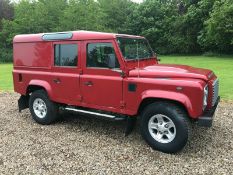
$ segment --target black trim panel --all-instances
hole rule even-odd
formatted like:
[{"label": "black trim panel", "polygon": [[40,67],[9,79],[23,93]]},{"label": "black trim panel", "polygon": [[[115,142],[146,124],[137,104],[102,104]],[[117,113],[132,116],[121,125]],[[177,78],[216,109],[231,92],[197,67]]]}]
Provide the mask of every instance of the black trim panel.
[{"label": "black trim panel", "polygon": [[25,109],[29,107],[29,96],[21,95],[18,101],[18,106],[19,112],[20,112]]},{"label": "black trim panel", "polygon": [[214,115],[217,107],[220,101],[220,97],[219,96],[214,106],[209,110],[205,112],[204,113],[199,119],[198,117],[198,125],[200,126],[207,127],[211,127],[212,125]]},{"label": "black trim panel", "polygon": [[135,83],[129,83],[128,86],[128,91],[131,92],[136,92],[137,86]]}]

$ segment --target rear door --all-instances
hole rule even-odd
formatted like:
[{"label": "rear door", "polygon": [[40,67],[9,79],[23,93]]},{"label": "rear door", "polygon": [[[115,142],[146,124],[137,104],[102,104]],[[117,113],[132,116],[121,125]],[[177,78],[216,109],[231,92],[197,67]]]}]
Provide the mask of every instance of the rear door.
[{"label": "rear door", "polygon": [[[119,73],[120,69],[120,65],[118,59],[117,52],[116,54],[117,47],[114,42],[115,41],[109,40],[101,40],[99,41],[87,41],[83,42],[83,48],[84,52],[82,54],[83,62],[82,67],[83,65],[83,73],[80,77],[80,81],[81,93],[83,98],[83,102],[90,107],[106,110],[112,111],[116,111],[120,108],[122,101],[122,91],[123,79]],[[109,68],[109,62],[111,59],[111,68]]]},{"label": "rear door", "polygon": [[54,94],[55,99],[59,102],[69,104],[73,104],[73,105],[80,101],[80,89],[79,85],[80,75],[81,70],[80,67],[81,64],[80,59],[80,42],[76,41],[63,41],[59,42],[53,42],[53,57],[51,81],[52,81],[52,91]]}]

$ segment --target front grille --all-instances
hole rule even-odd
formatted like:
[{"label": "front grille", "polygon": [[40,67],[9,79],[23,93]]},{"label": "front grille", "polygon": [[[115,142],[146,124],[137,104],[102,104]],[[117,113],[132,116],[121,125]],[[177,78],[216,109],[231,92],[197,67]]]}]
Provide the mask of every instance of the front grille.
[{"label": "front grille", "polygon": [[219,94],[219,81],[217,78],[213,83],[213,91],[212,102],[212,106],[214,106],[218,98]]}]

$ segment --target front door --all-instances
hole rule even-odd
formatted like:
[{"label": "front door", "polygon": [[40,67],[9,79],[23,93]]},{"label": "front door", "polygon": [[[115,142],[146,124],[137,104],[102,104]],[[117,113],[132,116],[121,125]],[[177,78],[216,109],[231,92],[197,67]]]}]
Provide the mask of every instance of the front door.
[{"label": "front door", "polygon": [[88,104],[88,106],[99,109],[106,109],[110,111],[115,111],[120,108],[122,99],[122,87],[123,79],[119,73],[120,67],[118,59],[115,51],[116,47],[115,43],[111,40],[107,40],[103,41],[95,41],[83,42],[83,47],[87,51],[83,52],[82,58],[85,58],[82,66],[84,66],[83,73],[80,77],[81,94],[83,98],[83,103]]}]

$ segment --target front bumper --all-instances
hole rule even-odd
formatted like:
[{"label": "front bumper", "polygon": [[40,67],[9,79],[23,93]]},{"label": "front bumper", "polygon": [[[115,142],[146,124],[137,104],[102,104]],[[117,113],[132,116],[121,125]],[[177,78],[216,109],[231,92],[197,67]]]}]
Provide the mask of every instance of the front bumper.
[{"label": "front bumper", "polygon": [[199,117],[197,122],[199,126],[207,127],[211,127],[212,125],[214,115],[217,107],[220,101],[220,97],[219,96],[214,106],[209,110],[203,113],[204,114],[200,117]]}]

